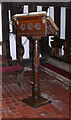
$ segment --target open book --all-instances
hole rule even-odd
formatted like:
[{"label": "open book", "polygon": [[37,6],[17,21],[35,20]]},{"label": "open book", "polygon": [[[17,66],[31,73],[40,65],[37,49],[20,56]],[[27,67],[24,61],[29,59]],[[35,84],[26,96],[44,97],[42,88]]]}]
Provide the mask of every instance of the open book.
[{"label": "open book", "polygon": [[16,17],[29,15],[43,15],[43,14],[47,15],[47,12],[45,11],[42,11],[38,12],[32,12],[25,14],[16,14],[12,17]]}]

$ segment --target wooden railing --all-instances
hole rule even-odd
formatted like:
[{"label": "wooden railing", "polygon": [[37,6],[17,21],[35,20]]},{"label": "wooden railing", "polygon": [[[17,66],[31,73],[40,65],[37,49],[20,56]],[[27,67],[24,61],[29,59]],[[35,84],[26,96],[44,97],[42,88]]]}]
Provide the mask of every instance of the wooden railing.
[{"label": "wooden railing", "polygon": [[[55,38],[51,38],[55,41],[51,41],[52,51],[51,52],[51,56],[56,57],[62,57],[63,56],[63,58],[63,60],[69,62],[69,59],[71,59],[71,55],[70,50],[71,52],[70,48],[71,50],[71,41],[66,39],[64,40],[65,39],[60,39],[56,37]],[[64,49],[64,55],[63,55],[62,54],[62,46],[64,46],[63,51]]]}]

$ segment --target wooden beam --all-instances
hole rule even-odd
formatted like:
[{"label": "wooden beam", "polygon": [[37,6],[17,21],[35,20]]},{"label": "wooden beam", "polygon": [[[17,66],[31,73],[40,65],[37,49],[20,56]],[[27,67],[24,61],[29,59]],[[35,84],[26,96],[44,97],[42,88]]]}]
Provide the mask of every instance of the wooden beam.
[{"label": "wooden beam", "polygon": [[70,40],[71,40],[71,8],[67,8],[66,11],[66,38]]},{"label": "wooden beam", "polygon": [[[6,4],[7,3],[2,3],[2,25],[3,39],[3,43],[5,44],[2,52],[3,52],[3,56],[6,57],[10,57],[10,52],[9,43],[8,45],[9,41],[9,27],[8,23],[9,25],[8,20],[8,8]],[[7,48],[8,48],[8,49],[7,50]]]},{"label": "wooden beam", "polygon": [[58,37],[59,35],[60,37],[60,11],[61,11],[60,7],[54,7],[54,20],[59,29]]},{"label": "wooden beam", "polygon": [[51,6],[58,7],[71,7],[71,2],[14,2],[14,4],[22,6],[25,5],[34,6],[32,7],[40,5],[43,6],[47,7]]}]

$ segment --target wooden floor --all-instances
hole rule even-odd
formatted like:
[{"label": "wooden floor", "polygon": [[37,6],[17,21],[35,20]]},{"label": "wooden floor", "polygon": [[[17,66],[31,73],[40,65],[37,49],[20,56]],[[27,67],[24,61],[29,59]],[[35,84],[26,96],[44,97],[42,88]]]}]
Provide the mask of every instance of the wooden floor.
[{"label": "wooden floor", "polygon": [[[23,82],[24,80],[24,85],[21,89],[21,87],[17,85],[17,81],[16,76],[12,75],[5,77],[2,78],[2,118],[20,118],[43,118],[43,119],[44,120],[44,118],[65,118],[69,118],[69,87],[64,83],[60,81],[54,77],[50,75],[46,72],[42,70],[40,70],[40,79],[41,95],[43,96],[49,100],[53,101],[52,102],[52,103],[42,106],[43,107],[33,108],[31,107],[22,102],[21,100],[30,96],[31,96],[32,92],[32,85],[33,81],[32,72],[31,70],[29,71],[25,71],[24,74]],[[1,100],[0,102],[1,104]]]}]

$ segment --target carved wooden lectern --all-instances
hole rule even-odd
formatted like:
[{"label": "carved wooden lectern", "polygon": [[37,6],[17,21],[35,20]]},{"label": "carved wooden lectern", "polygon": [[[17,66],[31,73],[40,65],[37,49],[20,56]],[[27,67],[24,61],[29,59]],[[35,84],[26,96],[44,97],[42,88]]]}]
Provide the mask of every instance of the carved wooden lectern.
[{"label": "carved wooden lectern", "polygon": [[24,36],[28,37],[32,37],[34,41],[34,64],[33,68],[34,72],[34,77],[32,89],[32,96],[26,99],[23,99],[22,101],[27,104],[35,108],[50,102],[51,101],[49,101],[41,96],[40,92],[39,77],[39,64],[40,66],[39,59],[39,41],[41,38],[42,37],[48,36],[51,35],[56,35],[58,30],[58,28],[51,18],[52,17],[47,17],[47,13],[44,11],[38,13],[37,12],[33,12],[28,14],[17,14],[13,16],[13,18],[16,22],[17,32],[17,36],[19,37]]}]

